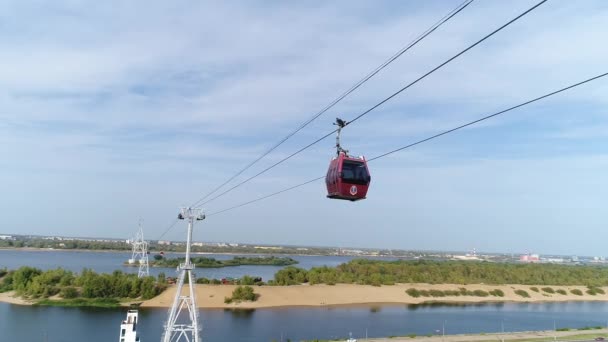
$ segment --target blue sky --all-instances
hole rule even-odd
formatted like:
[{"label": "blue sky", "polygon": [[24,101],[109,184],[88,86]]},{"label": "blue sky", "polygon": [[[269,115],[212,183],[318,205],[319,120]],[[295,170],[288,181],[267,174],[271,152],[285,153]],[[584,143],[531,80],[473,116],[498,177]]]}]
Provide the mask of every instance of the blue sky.
[{"label": "blue sky", "polygon": [[[55,1],[50,3],[7,1],[0,4],[0,196],[0,232],[128,238],[142,217],[147,238],[156,239],[174,219],[179,206],[191,204],[246,165],[455,7],[460,1],[348,1],[287,3],[258,1],[238,2],[105,2]],[[197,227],[194,238],[199,240],[440,250],[465,250],[605,255],[607,211],[603,208],[608,186],[604,171],[608,166],[608,80],[603,79],[478,125],[371,163],[372,185],[367,200],[356,203],[327,200],[322,181],[209,219]],[[608,2],[553,0],[347,128],[342,142],[354,153],[372,157],[455,126],[607,71],[608,47],[605,43]],[[333,129],[331,124],[336,116],[349,120],[533,5],[535,1],[476,1],[455,18],[239,178],[247,178]],[[333,136],[235,191],[204,206],[209,213],[324,175],[333,152]],[[165,238],[182,239],[185,227],[177,226]]]}]

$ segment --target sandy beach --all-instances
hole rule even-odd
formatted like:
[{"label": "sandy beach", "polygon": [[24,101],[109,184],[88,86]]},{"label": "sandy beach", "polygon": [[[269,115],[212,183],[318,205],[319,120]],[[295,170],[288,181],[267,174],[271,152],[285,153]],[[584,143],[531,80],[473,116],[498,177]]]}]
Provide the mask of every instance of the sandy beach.
[{"label": "sandy beach", "polygon": [[34,303],[30,301],[19,297],[15,297],[15,295],[14,291],[10,291],[8,292],[0,293],[0,302],[2,302],[20,305],[30,305]]},{"label": "sandy beach", "polygon": [[[555,290],[562,289],[566,291],[567,295],[543,293],[530,290],[533,285],[469,285],[447,284],[438,285],[424,284],[400,284],[377,287],[365,285],[342,284],[332,285],[259,286],[253,286],[255,293],[259,295],[257,301],[226,304],[223,298],[230,297],[236,285],[202,285],[198,284],[196,288],[197,305],[202,308],[241,308],[245,309],[283,307],[312,306],[379,305],[399,305],[431,303],[463,303],[522,302],[555,302],[578,301],[608,301],[608,288],[604,288],[607,294],[590,295],[586,293],[587,287],[581,286],[550,286]],[[468,296],[424,297],[415,298],[405,293],[407,289],[414,288],[421,290],[456,290],[463,287],[471,291],[478,290],[488,291],[498,289],[504,291],[504,297],[489,296],[485,297]],[[176,286],[172,285],[160,295],[149,300],[143,301],[142,307],[170,308],[176,291]],[[35,302],[17,297],[12,292],[0,293],[0,302],[22,305],[30,305]],[[514,292],[519,289],[524,290],[529,294],[531,298],[524,298]],[[569,293],[574,289],[579,289],[584,294],[580,296]],[[124,304],[132,302],[140,303],[142,301],[134,300]],[[540,289],[544,286],[535,286]]]},{"label": "sandy beach", "polygon": [[[517,302],[554,302],[577,301],[608,301],[608,294],[589,295],[584,292],[588,289],[583,286],[551,286],[554,290],[563,289],[567,291],[568,295],[542,293],[531,291],[529,285],[470,285],[444,284],[440,285],[420,284],[401,284],[377,287],[364,285],[338,284],[333,286],[327,285],[266,286],[254,286],[254,292],[259,295],[258,301],[224,304],[224,298],[229,297],[236,286],[230,285],[196,285],[197,305],[202,308],[261,308],[303,306],[330,306],[349,305],[416,304],[436,302],[449,303]],[[410,288],[415,288],[421,290],[455,290],[462,287],[472,290],[483,290],[487,291],[498,289],[504,291],[505,297],[493,297],[455,296],[438,298],[426,297],[413,298],[404,291]],[[143,302],[142,307],[170,307],[177,287],[172,286],[159,296]],[[518,288],[528,292],[531,298],[524,298],[514,293]],[[582,297],[569,293],[571,289],[580,289],[583,293]],[[544,286],[536,286],[540,289]]]}]

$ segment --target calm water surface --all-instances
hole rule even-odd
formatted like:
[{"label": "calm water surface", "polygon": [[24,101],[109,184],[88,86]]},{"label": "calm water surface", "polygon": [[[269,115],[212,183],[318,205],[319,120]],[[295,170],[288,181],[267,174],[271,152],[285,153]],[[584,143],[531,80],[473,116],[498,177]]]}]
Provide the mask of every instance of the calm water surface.
[{"label": "calm water surface", "polygon": [[[55,251],[51,250],[35,251],[0,250],[0,268],[5,267],[9,269],[15,269],[22,266],[31,266],[45,270],[60,267],[73,271],[79,272],[86,267],[102,273],[112,273],[115,269],[137,274],[138,268],[125,266],[122,264],[131,257],[131,252],[101,252],[79,251]],[[277,271],[283,268],[283,266],[239,266],[235,267],[215,268],[199,268],[194,271],[198,277],[214,278],[219,279],[227,277],[239,278],[244,275],[259,276],[266,280],[272,279]],[[335,266],[353,259],[352,257],[340,256],[288,256],[300,262],[295,266],[309,269],[316,266]],[[174,268],[150,268],[151,276],[163,272],[168,276],[176,275]],[[211,257],[219,260],[232,259],[235,255],[224,255],[206,254],[200,256]],[[183,257],[183,254],[166,253],[166,257]]]},{"label": "calm water surface", "polygon": [[[364,337],[366,328],[370,337],[415,334],[420,335],[439,334],[444,324],[447,334],[463,333],[500,332],[503,322],[505,331],[548,330],[553,328],[554,320],[557,327],[577,327],[605,325],[608,318],[608,304],[595,302],[571,302],[564,303],[515,304],[454,306],[391,306],[378,308],[370,307],[263,309],[248,311],[216,310],[201,310],[201,319],[204,327],[203,340],[211,342],[240,341],[245,342],[269,342],[282,336],[284,341],[289,338],[293,341],[318,338],[328,339],[348,336],[349,331],[356,337]],[[46,341],[53,342],[118,341],[119,323],[125,316],[124,310],[114,310],[18,306],[0,303],[0,341]],[[166,310],[150,309],[140,311],[139,331],[143,342],[160,340],[162,325],[166,317]]]}]

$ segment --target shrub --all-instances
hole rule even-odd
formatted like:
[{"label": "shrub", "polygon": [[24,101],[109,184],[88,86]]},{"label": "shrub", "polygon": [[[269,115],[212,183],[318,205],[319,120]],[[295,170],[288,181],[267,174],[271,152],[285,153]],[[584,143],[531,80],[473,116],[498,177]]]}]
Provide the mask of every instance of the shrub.
[{"label": "shrub", "polygon": [[562,295],[567,295],[567,292],[566,291],[562,289],[558,289],[557,291],[556,289],[556,292]]},{"label": "shrub", "polygon": [[245,275],[238,281],[239,285],[254,285],[255,282],[253,277],[246,275]]},{"label": "shrub", "polygon": [[502,290],[498,289],[494,289],[494,290],[489,291],[489,294],[493,296],[500,297],[504,297],[504,292]]},{"label": "shrub", "polygon": [[456,290],[445,290],[444,292],[445,296],[459,296],[461,295],[460,291]]},{"label": "shrub", "polygon": [[414,288],[410,288],[405,292],[410,296],[416,298],[420,297],[420,291]]},{"label": "shrub", "polygon": [[520,289],[514,291],[515,293],[516,294],[522,297],[526,298],[530,298],[530,296],[527,291]]},{"label": "shrub", "polygon": [[602,329],[605,327],[601,326],[586,326],[584,327],[576,329],[579,330],[593,330]]},{"label": "shrub", "polygon": [[585,291],[585,292],[590,295],[594,296],[598,294],[598,293],[595,288],[590,288]]},{"label": "shrub", "polygon": [[483,297],[487,297],[489,295],[487,291],[481,290],[474,290],[473,293],[474,296]]},{"label": "shrub", "polygon": [[554,294],[555,292],[553,288],[549,287],[543,287],[542,290],[543,291],[547,293]]},{"label": "shrub", "polygon": [[209,284],[212,282],[208,279],[203,277],[199,278],[197,278],[196,281],[197,284]]},{"label": "shrub", "polygon": [[224,303],[228,303],[246,301],[253,301],[257,300],[258,296],[259,295],[255,294],[253,288],[250,286],[237,286],[233,291],[231,297],[225,297]]},{"label": "shrub", "polygon": [[586,289],[586,292],[590,295],[605,294],[605,291],[600,288],[591,286],[589,286],[587,291]]},{"label": "shrub", "polygon": [[13,272],[11,271],[4,277],[3,277],[1,282],[0,283],[0,293],[13,290]]},{"label": "shrub", "polygon": [[581,290],[577,289],[574,289],[570,291],[572,294],[579,296],[582,296],[583,294]]},{"label": "shrub", "polygon": [[69,286],[64,288],[60,291],[60,296],[65,299],[70,299],[75,298],[79,296],[79,294],[76,288]]},{"label": "shrub", "polygon": [[[274,279],[276,284],[284,286],[289,285],[296,285],[308,282],[308,271],[303,269],[291,266],[282,269],[275,273]],[[325,279],[325,283],[329,284],[331,282],[335,283],[335,279],[331,279],[331,277],[327,277],[327,279]]]},{"label": "shrub", "polygon": [[440,290],[433,289],[429,291],[430,296],[433,297],[443,297],[445,296],[444,292]]},{"label": "shrub", "polygon": [[538,287],[530,287],[530,291],[531,290],[535,292],[539,292],[539,291]]},{"label": "shrub", "polygon": [[472,296],[474,295],[473,291],[470,291],[465,288],[459,288],[460,294],[463,296]]}]

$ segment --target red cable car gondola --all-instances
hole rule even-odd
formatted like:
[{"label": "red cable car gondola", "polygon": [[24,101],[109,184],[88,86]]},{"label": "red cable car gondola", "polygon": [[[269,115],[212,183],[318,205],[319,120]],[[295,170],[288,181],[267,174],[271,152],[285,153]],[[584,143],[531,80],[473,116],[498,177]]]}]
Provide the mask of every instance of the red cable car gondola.
[{"label": "red cable car gondola", "polygon": [[354,201],[365,199],[371,179],[365,158],[363,157],[355,157],[348,155],[348,151],[343,149],[340,144],[340,135],[341,129],[347,124],[342,119],[336,119],[336,124],[338,127],[336,140],[337,156],[332,159],[326,176],[327,197],[333,199],[340,199]]}]

